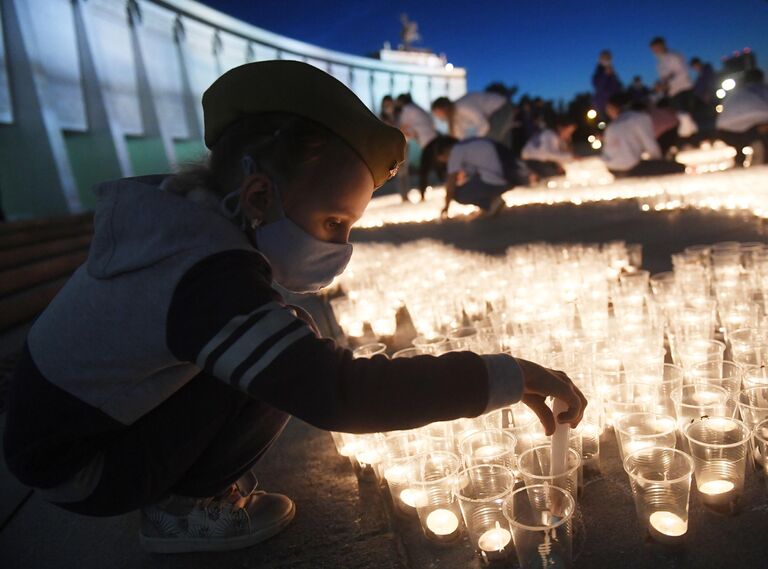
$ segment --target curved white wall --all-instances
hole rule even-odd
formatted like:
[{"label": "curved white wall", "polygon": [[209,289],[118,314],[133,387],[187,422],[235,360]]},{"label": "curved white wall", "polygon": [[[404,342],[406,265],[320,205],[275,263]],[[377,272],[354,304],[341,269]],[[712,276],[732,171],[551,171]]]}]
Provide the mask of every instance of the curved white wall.
[{"label": "curved white wall", "polygon": [[466,92],[466,75],[464,69],[394,63],[337,52],[271,33],[189,0],[0,0],[0,146],[0,193],[7,216],[18,217],[80,211],[93,205],[88,187],[101,177],[129,176],[153,169],[172,168],[189,157],[190,149],[201,148],[202,124],[201,94],[213,80],[228,69],[246,62],[271,59],[301,59],[330,73],[350,87],[375,112],[383,95],[410,91],[416,103],[427,107],[432,99],[445,95],[456,97]]}]

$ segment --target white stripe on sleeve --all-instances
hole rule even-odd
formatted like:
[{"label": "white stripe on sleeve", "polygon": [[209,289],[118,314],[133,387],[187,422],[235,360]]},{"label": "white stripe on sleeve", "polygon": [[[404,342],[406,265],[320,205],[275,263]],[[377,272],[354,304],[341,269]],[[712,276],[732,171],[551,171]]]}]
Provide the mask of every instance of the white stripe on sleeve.
[{"label": "white stripe on sleeve", "polygon": [[257,322],[218,358],[213,365],[212,374],[220,379],[229,378],[238,366],[243,362],[268,339],[292,323],[296,321],[296,317],[286,309],[283,308],[271,311]]},{"label": "white stripe on sleeve", "polygon": [[314,334],[308,326],[303,326],[288,334],[276,343],[256,362],[246,371],[240,379],[239,384],[241,389],[248,389],[253,379],[267,367],[282,352],[298,340],[309,334]]},{"label": "white stripe on sleeve", "polygon": [[243,315],[239,315],[233,318],[202,348],[195,361],[199,367],[203,368],[207,359],[212,352],[224,342],[250,317],[258,313],[270,310],[281,308],[281,305],[275,302],[271,302],[262,306],[248,314]]}]

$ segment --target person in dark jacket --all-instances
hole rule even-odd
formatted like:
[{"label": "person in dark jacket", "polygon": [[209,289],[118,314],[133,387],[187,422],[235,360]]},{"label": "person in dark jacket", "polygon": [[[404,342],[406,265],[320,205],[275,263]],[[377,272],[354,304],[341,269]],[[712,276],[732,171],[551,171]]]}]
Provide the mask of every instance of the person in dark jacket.
[{"label": "person in dark jacket", "polygon": [[598,63],[592,76],[592,83],[594,90],[593,103],[597,111],[604,117],[607,103],[610,97],[622,91],[622,84],[613,66],[612,55],[609,50],[604,50],[600,53]]},{"label": "person in dark jacket", "polygon": [[711,64],[703,61],[698,57],[693,57],[690,61],[689,65],[696,73],[693,90],[696,100],[691,113],[698,126],[699,131],[706,136],[714,133],[717,114],[715,108],[716,75]]},{"label": "person in dark jacket", "polygon": [[[363,360],[319,335],[308,313],[287,304],[280,291],[316,292],[343,271],[351,255],[350,228],[362,215],[375,190],[395,174],[404,157],[404,138],[399,130],[382,122],[342,83],[311,65],[293,61],[264,61],[233,68],[215,81],[203,96],[205,143],[212,152],[206,164],[179,175],[127,178],[99,186],[94,236],[88,258],[33,325],[10,385],[3,454],[13,475],[65,510],[104,517],[141,509],[141,544],[153,552],[224,551],[253,545],[281,531],[294,517],[295,505],[287,496],[255,490],[254,467],[280,434],[291,414],[323,429],[362,433],[414,428],[432,422],[472,416],[522,400],[538,414],[550,434],[556,422],[578,424],[586,401],[565,375],[505,354],[482,355],[466,352],[392,360],[379,356]],[[555,419],[544,400],[550,394],[567,402],[570,408]]]}]

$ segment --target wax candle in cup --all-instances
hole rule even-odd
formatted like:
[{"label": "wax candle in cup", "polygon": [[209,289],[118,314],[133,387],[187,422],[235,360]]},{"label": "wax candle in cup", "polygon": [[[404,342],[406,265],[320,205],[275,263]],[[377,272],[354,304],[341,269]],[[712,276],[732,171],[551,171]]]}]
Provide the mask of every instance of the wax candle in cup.
[{"label": "wax candle in cup", "polygon": [[622,465],[629,476],[637,513],[641,526],[645,528],[653,541],[669,546],[678,546],[683,543],[687,532],[690,489],[694,466],[692,458],[682,451],[665,447],[650,447],[627,454]]},{"label": "wax candle in cup", "polygon": [[454,490],[467,530],[469,540],[483,561],[490,562],[506,559],[513,546],[510,543],[512,538],[508,523],[504,517],[502,507],[504,501],[514,489],[515,477],[511,469],[495,464],[481,464],[461,470],[457,479],[464,480],[464,484],[457,484]]},{"label": "wax candle in cup", "polygon": [[458,456],[452,453],[443,451],[433,451],[420,456],[414,479],[409,484],[409,489],[416,494],[410,494],[416,500],[414,504],[425,536],[432,541],[443,543],[457,539],[461,533],[460,512],[453,490],[459,485],[459,471],[461,462]]},{"label": "wax candle in cup", "polygon": [[731,514],[738,510],[739,500],[743,490],[751,433],[750,429],[741,421],[728,417],[704,417],[688,425],[684,432],[694,460],[696,481],[702,503],[710,509],[718,513]]}]

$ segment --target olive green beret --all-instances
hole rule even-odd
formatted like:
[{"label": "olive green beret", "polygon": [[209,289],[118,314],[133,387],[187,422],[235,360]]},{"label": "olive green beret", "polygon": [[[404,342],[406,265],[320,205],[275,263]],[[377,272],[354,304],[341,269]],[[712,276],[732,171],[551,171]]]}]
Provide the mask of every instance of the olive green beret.
[{"label": "olive green beret", "polygon": [[245,116],[267,112],[279,112],[292,113],[317,122],[340,137],[360,156],[371,172],[376,188],[395,175],[400,164],[404,161],[405,139],[400,130],[379,120],[352,91],[334,77],[309,64],[295,61],[275,60],[250,63],[231,69],[216,80],[203,95],[202,101],[204,113],[205,145],[211,149],[228,126]]}]

